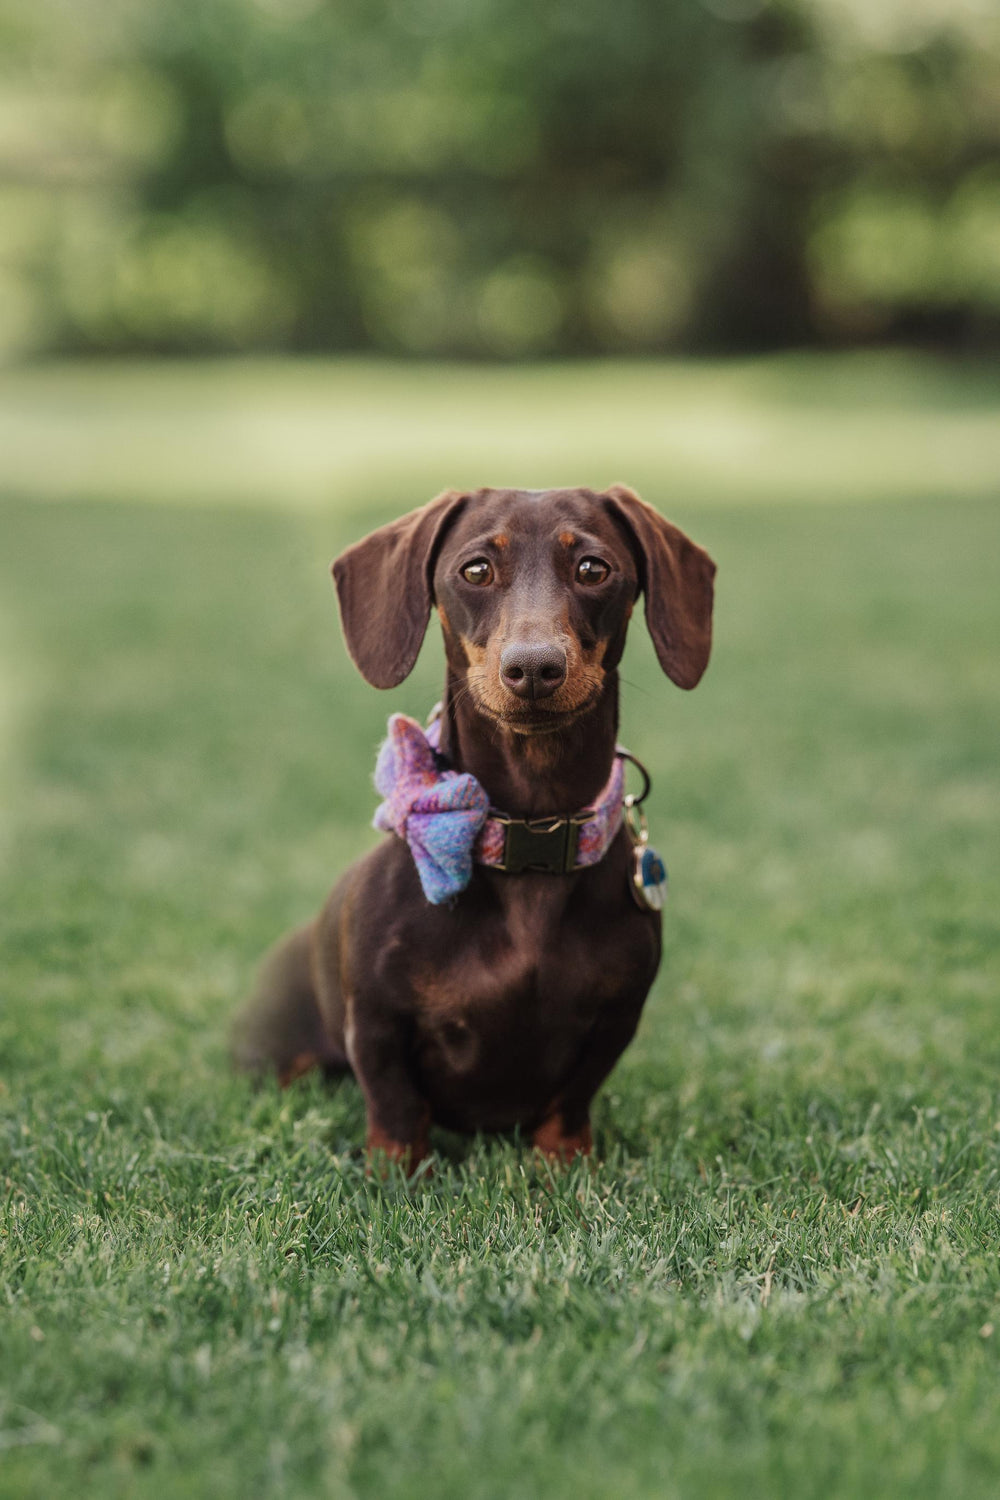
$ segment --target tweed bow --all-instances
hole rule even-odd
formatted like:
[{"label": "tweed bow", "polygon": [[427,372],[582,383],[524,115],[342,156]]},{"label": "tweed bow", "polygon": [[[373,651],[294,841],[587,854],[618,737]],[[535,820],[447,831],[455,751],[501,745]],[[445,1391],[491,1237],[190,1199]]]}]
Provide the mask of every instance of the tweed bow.
[{"label": "tweed bow", "polygon": [[375,787],[386,800],[375,810],[374,827],[400,835],[410,846],[424,893],[432,904],[441,904],[463,890],[471,880],[474,845],[488,815],[489,799],[481,784],[472,774],[443,769],[422,727],[410,717],[395,713],[388,721],[389,734],[380,751],[375,770]]}]

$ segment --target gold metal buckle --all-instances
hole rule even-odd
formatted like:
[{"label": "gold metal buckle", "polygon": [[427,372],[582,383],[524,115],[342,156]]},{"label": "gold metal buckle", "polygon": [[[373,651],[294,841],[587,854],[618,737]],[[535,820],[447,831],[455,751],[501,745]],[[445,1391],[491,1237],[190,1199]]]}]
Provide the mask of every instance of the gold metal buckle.
[{"label": "gold metal buckle", "polygon": [[508,873],[521,873],[527,871],[558,874],[566,874],[575,870],[580,828],[592,814],[588,812],[569,818],[541,818],[529,820],[513,819],[500,816],[496,818],[505,828],[505,837],[503,859],[500,867]]}]

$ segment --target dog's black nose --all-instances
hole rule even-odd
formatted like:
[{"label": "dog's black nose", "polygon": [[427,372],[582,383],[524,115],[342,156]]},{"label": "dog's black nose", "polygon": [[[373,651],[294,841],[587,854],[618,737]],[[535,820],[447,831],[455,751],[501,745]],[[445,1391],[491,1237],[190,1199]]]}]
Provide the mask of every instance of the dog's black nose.
[{"label": "dog's black nose", "polygon": [[500,676],[504,686],[520,698],[537,700],[551,695],[563,684],[567,674],[566,654],[560,647],[553,645],[522,643],[514,643],[504,648],[500,660]]}]

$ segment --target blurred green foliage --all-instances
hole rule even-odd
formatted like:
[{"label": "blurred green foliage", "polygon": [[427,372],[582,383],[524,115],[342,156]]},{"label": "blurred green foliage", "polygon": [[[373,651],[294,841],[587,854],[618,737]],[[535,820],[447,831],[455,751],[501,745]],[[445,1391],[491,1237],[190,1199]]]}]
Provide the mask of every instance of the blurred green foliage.
[{"label": "blurred green foliage", "polygon": [[987,0],[469,0],[0,0],[0,350],[362,349],[486,356],[756,346],[915,336],[966,347],[994,343],[1000,333],[1000,7]]}]

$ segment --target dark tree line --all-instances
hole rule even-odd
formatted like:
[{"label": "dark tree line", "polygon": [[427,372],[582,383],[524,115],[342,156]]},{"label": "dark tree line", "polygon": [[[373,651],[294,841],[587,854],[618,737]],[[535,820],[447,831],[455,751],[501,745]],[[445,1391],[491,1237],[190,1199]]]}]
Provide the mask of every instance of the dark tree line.
[{"label": "dark tree line", "polygon": [[983,8],[823,0],[278,0],[8,0],[0,25],[0,105],[27,111],[0,155],[0,241],[0,311],[7,310],[7,342],[68,350],[360,349],[482,356],[741,348],[916,336],[963,347],[995,341],[1000,323],[1000,23]]}]

